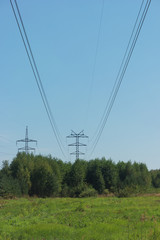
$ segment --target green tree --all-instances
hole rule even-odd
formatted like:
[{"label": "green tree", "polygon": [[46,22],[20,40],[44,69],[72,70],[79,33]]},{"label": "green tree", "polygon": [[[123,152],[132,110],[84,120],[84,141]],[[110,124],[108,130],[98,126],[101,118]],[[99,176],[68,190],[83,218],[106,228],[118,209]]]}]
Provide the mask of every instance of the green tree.
[{"label": "green tree", "polygon": [[156,188],[160,188],[160,170],[152,170],[150,171],[152,182],[152,186]]},{"label": "green tree", "polygon": [[18,153],[16,157],[12,162],[10,166],[11,173],[13,178],[18,180],[21,190],[21,191],[23,195],[27,195],[28,194],[31,187],[31,183],[30,176],[31,169],[33,169],[33,162],[34,156],[32,155],[27,154],[23,153]]},{"label": "green tree", "polygon": [[69,185],[74,187],[75,186],[79,185],[83,185],[83,184],[85,181],[86,175],[86,171],[87,165],[85,161],[83,160],[79,160],[79,159],[75,161],[71,168],[69,181]]},{"label": "green tree", "polygon": [[101,163],[99,159],[94,159],[96,160],[92,160],[88,163],[87,176],[87,183],[93,186],[93,188],[97,190],[99,194],[103,193],[103,192],[105,188],[105,184],[104,179],[102,173],[102,168]]},{"label": "green tree", "polygon": [[58,193],[59,186],[58,185],[58,179],[54,173],[53,172],[51,167],[46,161],[35,162],[35,166],[31,174],[31,187],[30,194],[32,195],[36,195],[40,197],[49,197],[55,195],[59,194]]},{"label": "green tree", "polygon": [[72,166],[68,175],[68,184],[71,189],[72,187],[71,196],[79,196],[80,193],[84,190],[86,181],[86,174],[87,166],[87,162],[83,160],[78,160],[80,159],[76,160]]},{"label": "green tree", "polygon": [[21,188],[20,190],[19,182],[11,176],[8,175],[2,172],[0,172],[0,196],[2,197],[6,197],[6,198],[10,197],[14,197],[17,196],[17,197],[21,196]]},{"label": "green tree", "polygon": [[8,176],[12,175],[11,174],[9,163],[6,159],[5,161],[2,162],[2,168],[1,173],[6,174]]},{"label": "green tree", "polygon": [[106,158],[102,158],[101,163],[102,166],[101,169],[105,184],[105,188],[111,191],[115,191],[117,186],[118,177],[118,173],[116,165],[111,159],[109,160],[104,159]]},{"label": "green tree", "polygon": [[105,188],[105,184],[102,173],[100,169],[100,168],[97,167],[95,171],[95,173],[94,186],[93,187],[97,190],[99,194],[102,194]]}]

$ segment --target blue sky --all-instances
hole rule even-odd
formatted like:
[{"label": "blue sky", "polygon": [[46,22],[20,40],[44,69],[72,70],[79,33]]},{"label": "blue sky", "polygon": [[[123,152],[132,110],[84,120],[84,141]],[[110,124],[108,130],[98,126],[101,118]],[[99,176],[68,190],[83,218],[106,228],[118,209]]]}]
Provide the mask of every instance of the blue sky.
[{"label": "blue sky", "polygon": [[[0,165],[4,159],[11,161],[17,152],[16,140],[24,138],[25,134],[25,127],[29,126],[29,138],[38,140],[38,148],[35,152],[46,155],[50,154],[65,161],[74,161],[74,157],[70,157],[69,151],[66,142],[66,136],[70,134],[72,128],[76,133],[84,129],[84,133],[89,136],[89,141],[83,141],[89,146],[80,150],[86,152],[85,159],[106,157],[111,158],[116,162],[129,160],[146,163],[149,169],[160,168],[160,65],[160,34],[159,30],[160,18],[160,1],[156,0],[152,2],[133,54],[111,113],[97,146],[90,157],[90,143],[101,118],[114,83],[136,18],[141,2],[140,0],[114,0],[110,1],[104,0],[103,14],[99,36],[98,34],[103,0],[64,0],[60,1],[54,0],[41,1],[37,0],[17,0],[42,80],[45,91],[64,144],[66,157],[64,158],[58,146],[50,125],[34,78],[27,57],[13,14],[9,0],[0,0],[0,27],[1,31],[0,48],[0,104]],[[99,40],[95,69],[94,68],[95,55],[98,36]],[[93,68],[95,73],[92,78]],[[73,142],[68,140],[68,144]],[[29,146],[34,147],[34,143]]]}]

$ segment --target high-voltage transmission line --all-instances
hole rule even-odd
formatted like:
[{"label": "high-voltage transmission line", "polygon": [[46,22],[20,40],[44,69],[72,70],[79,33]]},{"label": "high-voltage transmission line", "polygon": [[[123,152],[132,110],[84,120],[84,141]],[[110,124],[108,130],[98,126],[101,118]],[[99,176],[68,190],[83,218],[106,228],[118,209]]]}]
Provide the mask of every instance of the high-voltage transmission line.
[{"label": "high-voltage transmission line", "polygon": [[110,96],[106,106],[102,117],[99,125],[97,129],[97,134],[96,134],[94,142],[91,148],[92,148],[91,155],[95,149],[101,136],[105,126],[110,114],[117,96],[119,90],[123,80],[125,74],[129,63],[131,58],[138,39],[140,33],[145,19],[149,8],[151,3],[151,0],[147,0],[144,7],[143,8],[144,2],[144,0],[142,0],[142,1],[138,15],[132,31],[131,36],[128,43],[127,48],[124,55],[117,77],[115,82]]},{"label": "high-voltage transmission line", "polygon": [[71,131],[71,135],[67,136],[67,138],[75,138],[76,140],[76,142],[68,145],[68,146],[72,146],[76,147],[76,151],[69,154],[74,155],[76,155],[76,160],[79,159],[79,155],[84,155],[84,153],[79,151],[79,147],[86,146],[88,145],[79,142],[79,139],[82,138],[88,138],[88,136],[84,135],[84,131],[79,132],[81,133],[75,133],[72,129]]},{"label": "high-voltage transmission line", "polygon": [[[40,75],[31,47],[27,34],[25,28],[21,14],[16,0],[10,0],[10,2],[13,12],[18,28],[24,45],[25,49],[34,77],[36,81],[37,86],[41,96],[43,104],[45,108],[49,121],[51,125],[52,130],[54,134],[59,147],[64,157],[65,157],[64,151],[63,150],[64,146],[63,146],[60,134],[55,120],[48,101],[43,85],[41,79]],[[13,3],[14,1],[14,5]]]},{"label": "high-voltage transmission line", "polygon": [[29,152],[30,151],[35,151],[35,148],[29,147],[28,144],[30,142],[36,142],[37,145],[37,140],[33,140],[28,138],[28,127],[26,127],[26,130],[25,139],[18,140],[17,139],[16,144],[19,142],[24,142],[25,144],[25,146],[20,148],[18,148],[18,152],[20,151],[24,151],[27,155]]}]

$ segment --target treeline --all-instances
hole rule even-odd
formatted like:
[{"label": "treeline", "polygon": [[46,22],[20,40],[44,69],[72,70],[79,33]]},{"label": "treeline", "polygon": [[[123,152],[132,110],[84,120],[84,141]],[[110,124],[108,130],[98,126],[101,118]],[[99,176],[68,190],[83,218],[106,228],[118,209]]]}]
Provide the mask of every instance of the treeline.
[{"label": "treeline", "polygon": [[126,163],[122,161],[115,164],[111,159],[107,160],[104,158],[87,161],[81,160],[77,160],[73,163],[68,162],[64,162],[58,159],[52,158],[51,156],[45,157],[40,155],[36,156],[32,155],[33,154],[18,153],[9,166],[7,161],[3,161],[3,166],[0,172],[0,196],[3,197],[26,196],[51,197],[82,197],[95,196],[98,194],[104,194],[106,195],[111,193],[121,197],[128,196],[153,187],[157,188],[160,187],[160,171],[148,171],[147,166],[142,163],[132,163],[129,161]]}]

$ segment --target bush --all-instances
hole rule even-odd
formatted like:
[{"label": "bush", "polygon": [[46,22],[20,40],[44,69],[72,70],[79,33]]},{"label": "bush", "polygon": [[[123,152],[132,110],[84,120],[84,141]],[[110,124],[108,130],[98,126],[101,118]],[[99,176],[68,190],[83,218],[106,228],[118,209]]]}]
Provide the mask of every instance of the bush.
[{"label": "bush", "polygon": [[61,193],[61,197],[69,197],[70,195],[70,189],[68,185],[67,184],[63,184],[62,186]]},{"label": "bush", "polygon": [[117,197],[123,198],[124,197],[129,197],[130,195],[130,191],[128,191],[128,187],[127,187],[123,189],[120,189],[117,194]]},{"label": "bush", "polygon": [[17,179],[12,178],[11,176],[7,176],[6,174],[0,174],[0,197],[8,198],[17,197],[21,196],[21,192],[19,183],[18,183]]},{"label": "bush", "polygon": [[79,185],[75,187],[70,187],[69,190],[69,196],[72,197],[79,197],[82,192],[84,191],[85,187],[85,185],[83,184],[81,185]]},{"label": "bush", "polygon": [[142,192],[142,188],[138,187],[140,186],[134,185],[136,186],[127,186],[122,189],[119,189],[116,195],[119,197],[128,197],[135,196],[139,193]]},{"label": "bush", "polygon": [[107,189],[105,189],[103,193],[104,195],[108,196],[109,194],[109,190]]},{"label": "bush", "polygon": [[79,197],[93,197],[97,196],[97,192],[94,188],[90,187],[87,188],[83,191],[80,193]]}]

